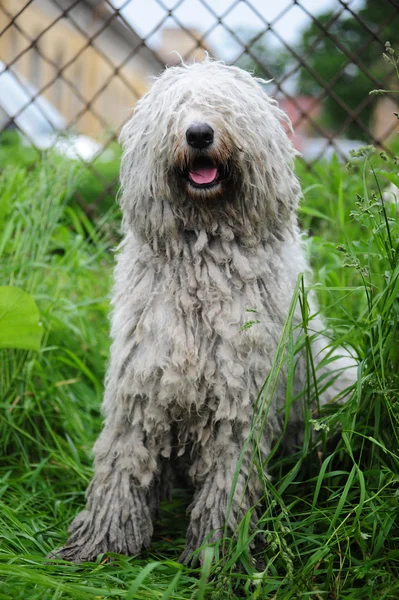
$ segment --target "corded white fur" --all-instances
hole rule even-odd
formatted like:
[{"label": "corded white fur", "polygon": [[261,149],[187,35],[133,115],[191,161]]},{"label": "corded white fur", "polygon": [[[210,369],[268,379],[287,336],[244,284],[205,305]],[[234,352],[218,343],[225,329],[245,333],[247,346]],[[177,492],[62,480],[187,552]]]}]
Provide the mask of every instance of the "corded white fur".
[{"label": "corded white fur", "polygon": [[[183,561],[213,532],[213,539],[221,535],[236,464],[250,429],[254,403],[272,364],[299,273],[308,271],[295,215],[301,188],[292,171],[295,151],[281,123],[288,120],[251,75],[241,70],[208,60],[203,63],[170,68],[163,73],[137,105],[133,117],[120,135],[124,150],[121,171],[124,240],[121,245],[116,266],[111,334],[113,341],[103,406],[106,424],[95,446],[95,475],[87,493],[87,508],[72,521],[70,539],[58,555],[76,562],[95,559],[98,554],[107,551],[135,554],[149,545],[153,529],[152,520],[164,490],[170,486],[171,472],[181,461],[196,489]],[[219,193],[190,189],[183,173],[192,158],[184,133],[193,122],[206,122],[213,128],[215,137],[210,153],[217,164],[226,164],[228,175]],[[249,451],[243,460],[229,516],[229,531],[233,531],[242,514],[259,500],[259,485]],[[277,436],[281,435],[286,394],[284,377],[279,378],[260,446],[266,456]],[[298,404],[292,406],[289,446],[300,432],[302,411]],[[321,399],[325,402],[351,383],[353,373],[336,380]],[[298,356],[295,391],[306,385],[306,369],[304,356]],[[248,318],[247,309],[255,309],[257,324],[244,331],[240,329]],[[324,356],[321,337],[313,343],[316,362]],[[349,366],[347,359],[323,368],[324,373]],[[315,318],[311,327],[324,328]],[[300,322],[299,310],[294,321]]]}]

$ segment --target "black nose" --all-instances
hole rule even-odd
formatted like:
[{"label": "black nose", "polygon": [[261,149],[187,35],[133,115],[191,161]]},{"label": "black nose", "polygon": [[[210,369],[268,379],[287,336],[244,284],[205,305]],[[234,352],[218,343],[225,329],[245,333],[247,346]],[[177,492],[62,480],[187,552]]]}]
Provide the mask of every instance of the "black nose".
[{"label": "black nose", "polygon": [[201,149],[205,148],[209,146],[213,143],[214,136],[214,132],[211,126],[206,123],[194,123],[186,130],[186,139],[188,144],[194,148]]}]

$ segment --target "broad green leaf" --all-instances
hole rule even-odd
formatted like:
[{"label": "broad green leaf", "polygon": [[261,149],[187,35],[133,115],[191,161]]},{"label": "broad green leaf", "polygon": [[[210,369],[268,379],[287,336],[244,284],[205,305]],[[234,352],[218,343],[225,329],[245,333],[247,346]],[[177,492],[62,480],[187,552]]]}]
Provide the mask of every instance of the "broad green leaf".
[{"label": "broad green leaf", "polygon": [[16,287],[10,286],[0,286],[0,348],[15,348],[27,350],[39,350],[42,333],[42,327],[39,318],[39,312],[36,304],[32,296],[26,292]]}]

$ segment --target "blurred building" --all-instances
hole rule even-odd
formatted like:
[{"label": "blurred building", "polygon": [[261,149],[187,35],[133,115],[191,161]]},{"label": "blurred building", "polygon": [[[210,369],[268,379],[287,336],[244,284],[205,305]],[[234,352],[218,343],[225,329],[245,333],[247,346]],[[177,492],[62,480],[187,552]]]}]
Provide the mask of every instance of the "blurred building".
[{"label": "blurred building", "polygon": [[302,152],[308,140],[317,135],[317,131],[312,123],[317,122],[320,115],[322,106],[321,101],[308,96],[299,95],[301,96],[284,97],[277,97],[279,106],[288,116],[292,124],[295,133],[293,136],[288,132],[296,148]]},{"label": "blurred building", "polygon": [[151,76],[159,73],[164,65],[162,59],[143,45],[138,34],[119,19],[106,2],[98,0],[36,0],[30,4],[23,0],[0,0],[0,60],[6,65],[11,64],[11,73],[21,76],[21,86],[25,81],[55,107],[74,130],[102,140],[106,132],[118,130],[129,114],[129,110],[148,88]]}]

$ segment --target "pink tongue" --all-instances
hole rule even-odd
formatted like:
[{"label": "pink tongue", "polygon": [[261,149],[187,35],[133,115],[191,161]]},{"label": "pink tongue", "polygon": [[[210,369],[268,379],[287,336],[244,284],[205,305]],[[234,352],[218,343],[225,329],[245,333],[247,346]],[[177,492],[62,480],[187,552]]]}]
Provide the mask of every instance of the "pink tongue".
[{"label": "pink tongue", "polygon": [[199,184],[207,184],[211,183],[216,179],[217,173],[217,169],[212,167],[201,167],[203,168],[198,168],[194,171],[190,171],[190,177],[193,182]]}]

